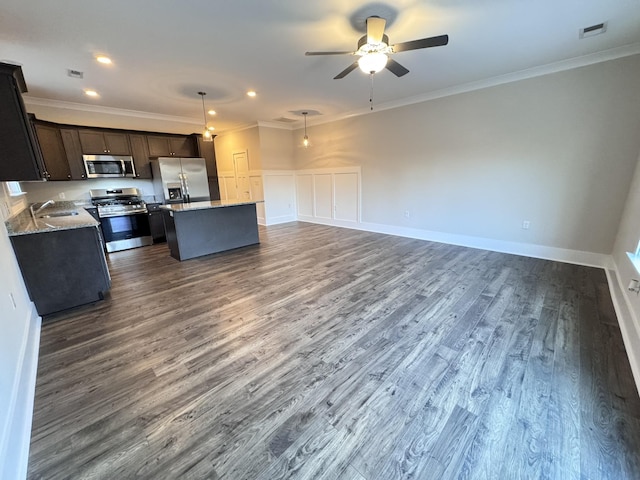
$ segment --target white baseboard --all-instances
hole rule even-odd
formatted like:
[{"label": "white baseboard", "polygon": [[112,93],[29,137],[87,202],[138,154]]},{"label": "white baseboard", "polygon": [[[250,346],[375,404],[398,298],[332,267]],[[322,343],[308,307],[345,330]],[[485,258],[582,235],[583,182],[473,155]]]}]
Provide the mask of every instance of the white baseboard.
[{"label": "white baseboard", "polygon": [[297,220],[294,214],[290,215],[285,215],[273,217],[266,216],[268,217],[263,225],[267,226],[293,222]]},{"label": "white baseboard", "polygon": [[637,327],[639,324],[633,310],[630,306],[626,288],[622,283],[617,270],[613,269],[605,269],[610,290],[611,296],[623,339],[626,351],[632,371],[637,390],[640,394],[640,333]]},{"label": "white baseboard", "polygon": [[27,315],[25,333],[20,351],[19,370],[15,378],[15,382],[11,391],[12,395],[8,416],[10,423],[7,430],[6,445],[2,445],[0,463],[0,478],[13,479],[24,479],[27,475],[27,470],[34,400],[38,360],[41,325],[41,319],[37,314],[34,304],[30,303],[30,310]]},{"label": "white baseboard", "polygon": [[298,221],[328,225],[418,239],[467,247],[544,259],[568,263],[608,269],[614,264],[610,255],[531,244],[498,240],[486,238],[454,234],[404,227],[363,222],[359,223],[316,218],[307,216],[298,216]]}]

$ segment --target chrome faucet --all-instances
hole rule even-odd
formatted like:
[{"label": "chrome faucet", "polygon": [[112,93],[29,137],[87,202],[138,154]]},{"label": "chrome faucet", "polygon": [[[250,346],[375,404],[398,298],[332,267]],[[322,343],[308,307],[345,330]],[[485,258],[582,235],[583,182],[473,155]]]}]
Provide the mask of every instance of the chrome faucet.
[{"label": "chrome faucet", "polygon": [[35,222],[37,220],[36,215],[45,208],[50,205],[52,205],[56,202],[53,200],[48,200],[41,205],[41,206],[34,210],[34,204],[30,204],[30,212],[32,217]]}]

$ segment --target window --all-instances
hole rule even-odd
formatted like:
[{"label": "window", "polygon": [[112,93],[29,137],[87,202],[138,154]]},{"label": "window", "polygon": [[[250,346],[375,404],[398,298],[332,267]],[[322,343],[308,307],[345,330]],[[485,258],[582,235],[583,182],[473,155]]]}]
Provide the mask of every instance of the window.
[{"label": "window", "polygon": [[9,181],[11,182],[6,182],[7,189],[10,196],[14,196],[23,195],[25,192],[22,191],[21,187],[19,182],[15,181]]}]

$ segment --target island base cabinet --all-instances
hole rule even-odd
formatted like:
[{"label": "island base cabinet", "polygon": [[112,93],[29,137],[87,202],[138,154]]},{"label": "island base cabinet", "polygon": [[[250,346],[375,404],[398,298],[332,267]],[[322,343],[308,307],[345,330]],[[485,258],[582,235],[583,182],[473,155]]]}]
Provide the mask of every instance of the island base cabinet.
[{"label": "island base cabinet", "polygon": [[38,314],[42,316],[101,300],[110,287],[110,278],[104,252],[101,247],[100,238],[97,227],[82,228],[12,236],[11,241],[30,297],[36,307]]},{"label": "island base cabinet", "polygon": [[201,256],[247,246],[259,243],[259,238],[255,203],[220,208],[198,209],[193,210],[177,211],[163,210],[165,224],[166,236],[171,256],[181,261]]}]

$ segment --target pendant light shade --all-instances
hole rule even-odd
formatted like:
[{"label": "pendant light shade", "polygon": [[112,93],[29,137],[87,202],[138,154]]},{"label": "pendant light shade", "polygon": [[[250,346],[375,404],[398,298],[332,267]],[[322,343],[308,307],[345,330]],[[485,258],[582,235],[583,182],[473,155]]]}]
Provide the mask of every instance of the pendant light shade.
[{"label": "pendant light shade", "polygon": [[197,93],[201,96],[202,100],[203,116],[204,122],[204,126],[202,136],[203,141],[208,142],[209,142],[213,141],[213,137],[211,132],[207,126],[206,110],[204,101],[204,97],[207,93],[201,91]]},{"label": "pendant light shade", "polygon": [[307,111],[304,111],[300,113],[303,115],[304,119],[304,129],[303,146],[306,148],[310,147],[309,146],[309,141],[307,133],[307,126],[306,121],[308,113]]}]

